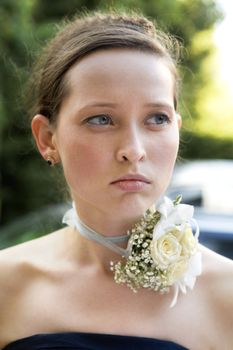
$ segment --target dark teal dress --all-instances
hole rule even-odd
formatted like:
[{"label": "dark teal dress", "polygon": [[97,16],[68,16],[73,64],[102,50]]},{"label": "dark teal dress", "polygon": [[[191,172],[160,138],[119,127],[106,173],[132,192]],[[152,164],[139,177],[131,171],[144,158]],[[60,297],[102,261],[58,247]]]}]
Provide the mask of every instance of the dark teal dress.
[{"label": "dark teal dress", "polygon": [[155,350],[159,349],[164,350],[186,350],[188,349],[176,343],[170,341],[150,338],[144,337],[101,334],[90,333],[72,332],[65,333],[61,333],[39,334],[17,340],[7,345],[3,350],[70,350],[141,350]]}]

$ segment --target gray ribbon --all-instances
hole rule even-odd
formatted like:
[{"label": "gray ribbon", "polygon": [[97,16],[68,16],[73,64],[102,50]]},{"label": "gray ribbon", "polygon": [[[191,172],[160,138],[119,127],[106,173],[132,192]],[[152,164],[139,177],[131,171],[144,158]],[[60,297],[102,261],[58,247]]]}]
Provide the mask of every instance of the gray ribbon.
[{"label": "gray ribbon", "polygon": [[64,216],[63,219],[63,223],[65,223],[70,226],[74,226],[80,233],[81,235],[102,245],[108,248],[122,256],[128,258],[129,254],[128,250],[120,247],[115,243],[118,243],[127,242],[129,238],[129,236],[127,235],[111,237],[107,237],[100,234],[95,231],[82,222],[78,216],[76,211],[74,207],[68,211]]}]

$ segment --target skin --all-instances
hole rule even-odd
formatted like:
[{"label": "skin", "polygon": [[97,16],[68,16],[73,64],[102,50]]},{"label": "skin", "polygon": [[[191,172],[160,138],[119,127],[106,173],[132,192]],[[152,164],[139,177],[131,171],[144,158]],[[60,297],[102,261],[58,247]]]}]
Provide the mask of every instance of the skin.
[{"label": "skin", "polygon": [[[96,230],[106,235],[121,235],[163,194],[169,183],[178,150],[180,119],[175,112],[173,103],[174,85],[172,76],[165,62],[154,55],[130,50],[118,50],[98,51],[86,57],[69,70],[66,78],[69,84],[69,94],[62,104],[56,125],[51,125],[44,116],[38,115],[33,119],[32,130],[40,152],[45,159],[51,153],[55,160],[62,163],[64,173],[79,214],[83,221]],[[124,285],[116,285],[109,269],[109,261],[119,261],[120,257],[106,248],[84,238],[69,226],[49,235],[0,252],[0,348],[16,339],[40,333],[51,332],[77,331],[131,335],[172,340],[191,349],[230,349],[233,342],[232,335],[232,262],[202,247],[203,257],[203,273],[198,279],[195,290],[179,297],[177,307],[169,310],[172,294],[162,295],[143,289],[136,295]],[[123,190],[111,183],[120,177],[135,172],[145,175],[150,182],[136,191]],[[94,103],[106,105],[89,107]],[[93,116],[105,114],[100,119]]]}]

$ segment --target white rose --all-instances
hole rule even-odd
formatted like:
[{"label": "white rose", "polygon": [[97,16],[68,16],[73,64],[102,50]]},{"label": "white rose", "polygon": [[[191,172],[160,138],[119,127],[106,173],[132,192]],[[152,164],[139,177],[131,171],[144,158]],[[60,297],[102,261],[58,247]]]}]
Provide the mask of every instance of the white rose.
[{"label": "white rose", "polygon": [[172,234],[172,230],[162,236],[157,240],[153,239],[151,245],[151,255],[155,264],[161,269],[167,269],[170,264],[172,264],[180,258],[180,256],[182,249],[178,239]]}]

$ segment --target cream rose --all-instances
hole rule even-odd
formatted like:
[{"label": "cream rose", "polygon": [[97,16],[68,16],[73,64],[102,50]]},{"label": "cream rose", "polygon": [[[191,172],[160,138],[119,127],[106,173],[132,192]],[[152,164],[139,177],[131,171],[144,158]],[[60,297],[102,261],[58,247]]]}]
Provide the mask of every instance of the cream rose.
[{"label": "cream rose", "polygon": [[193,235],[191,227],[187,224],[184,229],[183,234],[180,240],[180,243],[182,247],[182,253],[181,255],[185,257],[190,257],[190,256],[195,254],[197,250],[197,240],[195,236]]},{"label": "cream rose", "polygon": [[178,238],[173,235],[172,231],[170,231],[162,236],[157,240],[152,240],[151,247],[151,255],[154,262],[160,269],[164,270],[168,268],[168,267],[179,259],[181,254],[182,248],[180,244]]},{"label": "cream rose", "polygon": [[168,285],[170,286],[172,285],[176,282],[180,280],[183,275],[184,275],[188,268],[188,259],[182,258],[175,263],[169,267],[167,273],[168,281]]}]

